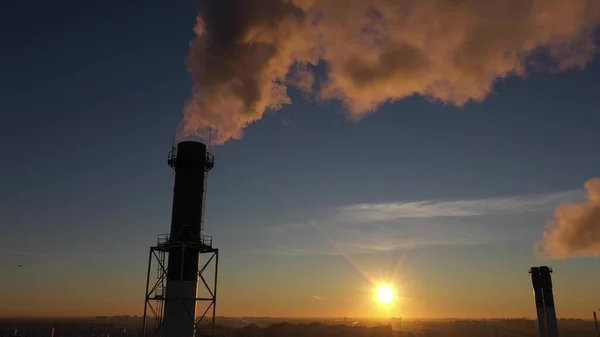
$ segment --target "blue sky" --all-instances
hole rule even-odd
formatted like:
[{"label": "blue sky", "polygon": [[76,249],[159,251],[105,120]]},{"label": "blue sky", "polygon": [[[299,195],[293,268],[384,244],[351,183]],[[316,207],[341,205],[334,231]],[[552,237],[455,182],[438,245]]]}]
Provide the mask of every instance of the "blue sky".
[{"label": "blue sky", "polygon": [[[580,200],[584,181],[598,175],[599,115],[600,59],[596,58],[585,70],[508,79],[498,83],[487,100],[460,109],[414,97],[387,105],[358,123],[348,121],[337,103],[316,104],[291,91],[292,104],[245,129],[244,138],[212,149],[217,164],[209,176],[205,227],[222,251],[219,307],[223,315],[368,315],[358,300],[369,281],[392,276],[406,298],[399,313],[412,317],[533,316],[534,308],[526,268],[544,262],[532,250],[555,206],[564,199]],[[185,2],[156,2],[128,8],[89,4],[84,8],[43,4],[29,8],[17,1],[8,1],[10,10],[2,13],[0,68],[0,147],[6,158],[0,169],[0,263],[6,272],[0,279],[0,293],[9,300],[0,315],[51,315],[140,313],[148,248],[169,226],[173,176],[165,161],[192,84],[184,63],[195,14]],[[598,304],[588,297],[599,274],[595,258],[550,262],[555,267],[557,313],[569,316],[585,316]],[[316,310],[313,295],[324,299]]]}]

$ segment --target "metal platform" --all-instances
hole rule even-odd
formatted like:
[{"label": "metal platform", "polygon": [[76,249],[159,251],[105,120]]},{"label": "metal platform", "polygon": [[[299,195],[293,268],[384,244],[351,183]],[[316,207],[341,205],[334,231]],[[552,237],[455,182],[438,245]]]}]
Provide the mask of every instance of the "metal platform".
[{"label": "metal platform", "polygon": [[[172,169],[176,169],[178,165],[182,164],[182,160],[177,156],[178,152],[176,148],[172,148],[168,155],[168,159],[167,163]],[[214,168],[214,157],[211,153],[207,152],[206,151],[206,156],[204,160],[203,167],[204,165],[204,171],[207,172]]]}]

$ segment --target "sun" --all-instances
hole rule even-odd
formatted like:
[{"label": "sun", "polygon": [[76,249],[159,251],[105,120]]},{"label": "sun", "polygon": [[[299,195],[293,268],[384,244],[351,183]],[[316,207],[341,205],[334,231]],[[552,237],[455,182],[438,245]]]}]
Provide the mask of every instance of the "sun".
[{"label": "sun", "polygon": [[384,284],[381,284],[376,287],[376,297],[379,302],[384,304],[388,304],[392,302],[393,301],[395,297],[395,293],[393,289],[393,288],[388,285]]}]

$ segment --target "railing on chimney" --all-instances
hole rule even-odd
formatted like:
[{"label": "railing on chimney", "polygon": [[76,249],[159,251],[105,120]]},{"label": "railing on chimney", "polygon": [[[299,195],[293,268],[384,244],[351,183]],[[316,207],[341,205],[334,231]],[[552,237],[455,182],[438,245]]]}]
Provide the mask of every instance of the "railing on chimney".
[{"label": "railing on chimney", "polygon": [[[200,244],[208,247],[212,247],[212,236],[204,235],[191,235],[188,241],[187,239],[186,242]],[[170,240],[170,233],[165,233],[167,234],[162,234],[158,236],[157,241],[157,245],[160,246],[168,245],[170,243],[176,242],[180,242],[182,241],[174,240]]]}]

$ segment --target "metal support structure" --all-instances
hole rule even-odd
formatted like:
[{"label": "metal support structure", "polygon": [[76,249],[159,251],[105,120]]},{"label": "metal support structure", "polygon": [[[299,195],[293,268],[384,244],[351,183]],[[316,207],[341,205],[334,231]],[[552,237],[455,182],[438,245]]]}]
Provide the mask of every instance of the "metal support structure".
[{"label": "metal support structure", "polygon": [[[176,252],[186,254],[199,254],[201,262],[197,271],[199,285],[194,300],[197,305],[199,301],[208,304],[200,317],[193,317],[193,313],[187,310],[190,326],[193,326],[193,333],[194,337],[214,336],[215,331],[218,272],[218,260],[219,250],[212,247],[212,236],[201,236],[197,241],[168,241],[169,234],[159,236],[157,245],[150,248],[146,285],[143,324],[143,337],[171,337],[163,334],[161,328],[163,324],[163,309],[167,301],[172,304],[183,303],[186,298],[170,298],[166,296],[165,287],[168,271],[165,255]],[[214,281],[211,288],[205,274],[211,264],[214,269]],[[151,280],[153,276],[151,272],[154,267],[157,267],[156,280]],[[205,297],[198,297],[198,291],[206,291],[209,295]],[[208,313],[212,311],[212,319],[207,323],[205,319]],[[154,318],[154,322],[147,322],[150,317]],[[153,266],[153,261],[157,265]]]}]

